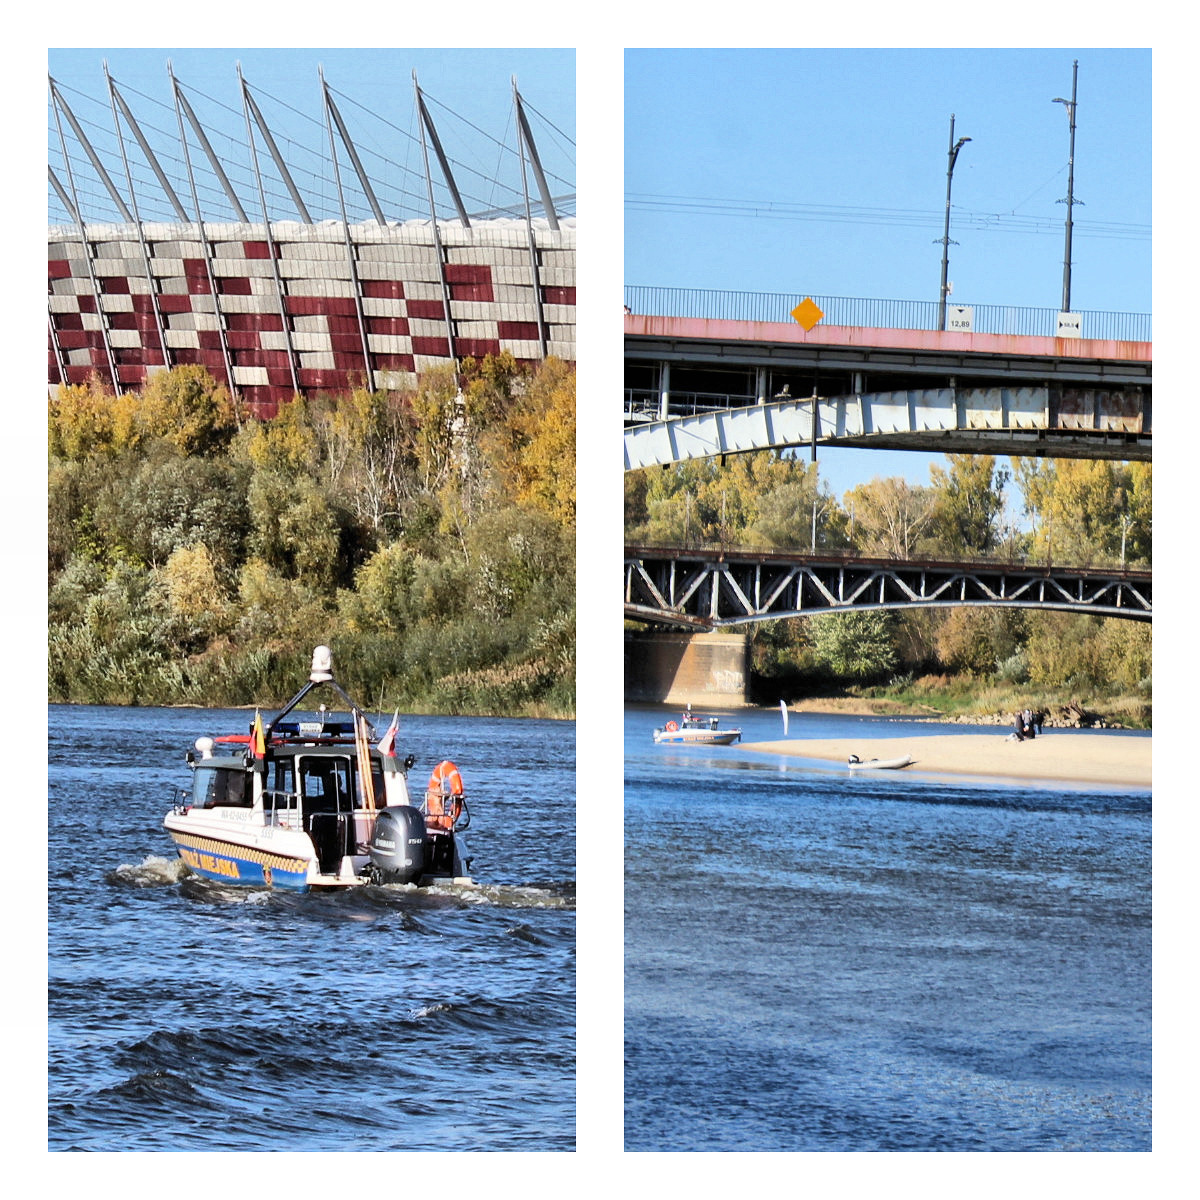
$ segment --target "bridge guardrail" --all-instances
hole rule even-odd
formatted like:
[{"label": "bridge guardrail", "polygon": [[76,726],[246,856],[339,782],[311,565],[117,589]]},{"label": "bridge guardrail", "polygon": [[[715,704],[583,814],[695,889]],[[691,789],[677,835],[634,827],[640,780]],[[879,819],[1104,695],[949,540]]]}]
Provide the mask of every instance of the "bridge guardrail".
[{"label": "bridge guardrail", "polygon": [[[889,329],[938,330],[941,306],[936,302],[822,296],[803,293],[763,293],[626,285],[624,289],[626,308],[638,315],[763,322],[792,323],[791,311],[807,296],[823,311],[825,325]],[[1056,336],[1058,309],[975,304],[973,308],[973,332],[1027,336]],[[1152,340],[1151,314],[1079,310],[1082,337],[1105,340],[1147,342]]]},{"label": "bridge guardrail", "polygon": [[969,560],[942,559],[920,556],[902,560],[861,553],[851,548],[824,550],[815,553],[743,547],[716,543],[697,543],[690,545],[656,546],[628,544],[625,548],[625,561],[645,559],[649,560],[698,558],[715,562],[782,564],[816,562],[868,568],[902,567],[907,568],[922,566],[937,570],[972,569],[1001,569],[1043,573],[1056,572],[1095,577],[1116,577],[1132,580],[1148,580],[1152,578],[1152,568],[1090,562],[1086,564],[1039,561],[1002,554],[977,556]]}]

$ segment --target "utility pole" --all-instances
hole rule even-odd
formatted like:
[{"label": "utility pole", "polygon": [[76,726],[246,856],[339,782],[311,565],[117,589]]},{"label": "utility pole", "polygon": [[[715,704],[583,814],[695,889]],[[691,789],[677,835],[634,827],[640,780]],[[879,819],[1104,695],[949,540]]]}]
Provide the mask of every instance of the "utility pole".
[{"label": "utility pole", "polygon": [[950,120],[950,125],[944,235],[941,241],[943,245],[939,310],[939,329],[946,330],[948,283],[948,248],[951,241],[949,236],[950,224],[952,176],[958,154],[963,145],[972,139],[966,137],[960,138],[956,144],[954,140],[955,117],[952,113]]},{"label": "utility pole", "polygon": [[1055,98],[1052,102],[1064,104],[1068,113],[1070,130],[1068,172],[1068,192],[1065,201],[1067,208],[1065,239],[1062,309],[1064,313],[1071,312],[1072,221],[1074,200],[1073,191],[1073,175],[1076,120],[1076,104],[1078,60],[1073,61],[1073,82],[1070,102],[1061,97]]}]

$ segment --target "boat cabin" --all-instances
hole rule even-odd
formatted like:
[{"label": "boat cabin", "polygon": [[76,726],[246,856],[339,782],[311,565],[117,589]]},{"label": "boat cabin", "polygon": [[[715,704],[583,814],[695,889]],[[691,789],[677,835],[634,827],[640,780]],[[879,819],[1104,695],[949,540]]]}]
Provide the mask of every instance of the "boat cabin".
[{"label": "boat cabin", "polygon": [[374,810],[410,802],[405,776],[393,758],[385,761],[376,748],[369,750],[371,782],[369,798],[360,790],[358,752],[352,735],[327,724],[321,733],[276,725],[273,730],[269,749],[261,762],[247,761],[244,739],[235,739],[240,745],[219,747],[209,738],[198,739],[199,756],[191,756],[193,772],[191,803],[196,808],[235,807],[260,810],[264,825],[303,831],[311,837],[322,872],[335,871],[345,855],[357,855],[371,836]]}]

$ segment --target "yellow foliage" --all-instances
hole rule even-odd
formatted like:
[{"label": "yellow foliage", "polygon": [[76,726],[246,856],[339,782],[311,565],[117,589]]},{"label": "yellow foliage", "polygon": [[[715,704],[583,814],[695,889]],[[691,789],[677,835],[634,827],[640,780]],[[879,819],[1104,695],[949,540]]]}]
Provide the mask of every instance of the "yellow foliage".
[{"label": "yellow foliage", "polygon": [[518,503],[549,515],[562,526],[574,526],[576,510],[576,397],[574,368],[561,360],[551,356],[544,362],[510,415],[506,428],[493,438],[492,452],[497,471]]},{"label": "yellow foliage", "polygon": [[148,435],[164,439],[184,455],[204,452],[235,427],[235,415],[232,400],[226,388],[216,382],[204,367],[185,364],[153,375],[141,389],[139,420]]},{"label": "yellow foliage", "polygon": [[49,403],[49,447],[52,454],[78,461],[137,447],[147,437],[164,439],[182,454],[202,453],[214,447],[235,425],[235,412],[228,391],[199,366],[181,366],[152,375],[140,392],[115,395],[94,376],[87,385],[62,385]]},{"label": "yellow foliage", "polygon": [[200,544],[195,546],[182,546],[173,551],[162,571],[162,579],[170,608],[174,614],[189,619],[193,619],[221,611],[224,603],[213,560],[206,545]]},{"label": "yellow foliage", "polygon": [[48,443],[51,454],[74,461],[82,461],[91,456],[111,452],[113,448],[113,397],[94,375],[87,385],[66,384],[59,387],[48,405]]},{"label": "yellow foliage", "polygon": [[283,406],[272,420],[255,425],[248,439],[246,453],[253,465],[260,470],[267,469],[290,475],[312,474],[318,458],[318,440],[312,425],[308,400],[299,396]]}]

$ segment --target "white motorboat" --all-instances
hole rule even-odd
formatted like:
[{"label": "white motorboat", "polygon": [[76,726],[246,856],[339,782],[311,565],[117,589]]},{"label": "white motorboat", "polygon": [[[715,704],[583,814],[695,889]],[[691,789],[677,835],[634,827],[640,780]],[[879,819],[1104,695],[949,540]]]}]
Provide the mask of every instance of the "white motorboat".
[{"label": "white motorboat", "polygon": [[[461,835],[470,822],[461,776],[455,764],[446,759],[435,767],[423,795],[413,799],[407,778],[415,758],[397,756],[398,714],[379,741],[364,714],[334,679],[330,649],[321,645],[315,649],[309,681],[265,726],[258,712],[248,733],[199,738],[187,756],[192,781],[163,819],[182,860],[196,874],[227,883],[292,889],[345,888],[371,883],[423,884],[439,879],[469,882],[470,859]],[[346,704],[347,713],[332,713],[322,704],[310,720],[285,720],[309,693],[320,686],[329,689]]]},{"label": "white motorboat", "polygon": [[740,740],[741,730],[735,728],[720,730],[718,716],[703,716],[692,714],[690,704],[678,722],[672,720],[654,730],[654,741],[659,744],[711,744],[728,745]]}]

